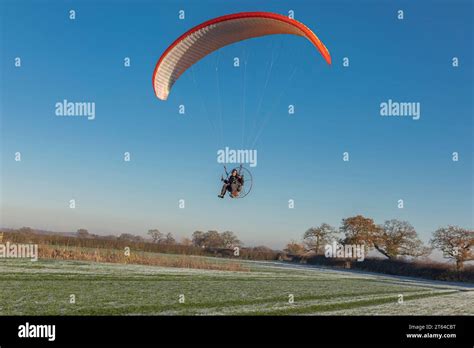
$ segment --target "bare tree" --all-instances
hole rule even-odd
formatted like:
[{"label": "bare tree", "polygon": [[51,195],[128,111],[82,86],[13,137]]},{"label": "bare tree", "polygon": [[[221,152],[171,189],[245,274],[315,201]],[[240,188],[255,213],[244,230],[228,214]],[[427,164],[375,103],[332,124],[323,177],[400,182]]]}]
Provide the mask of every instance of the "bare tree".
[{"label": "bare tree", "polygon": [[172,235],[171,233],[168,233],[165,238],[163,242],[164,244],[171,245],[176,244],[176,240],[175,239]]},{"label": "bare tree", "polygon": [[228,248],[236,246],[240,246],[242,244],[235,234],[231,231],[227,231],[222,233],[212,230],[205,232],[199,231],[195,231],[192,236],[192,241],[193,245],[203,248]]},{"label": "bare tree", "polygon": [[148,234],[152,239],[154,243],[162,243],[165,239],[164,235],[157,229],[150,229],[149,231],[148,229]]},{"label": "bare tree", "polygon": [[195,231],[192,235],[192,242],[194,246],[201,247],[205,247],[205,233],[201,231]]},{"label": "bare tree", "polygon": [[304,245],[293,240],[291,242],[287,244],[285,249],[284,250],[286,253],[294,255],[300,255],[304,254],[305,250]]},{"label": "bare tree", "polygon": [[375,249],[390,259],[394,259],[400,256],[410,256],[414,257],[427,256],[431,251],[431,249],[424,246],[422,241],[419,238],[416,231],[412,225],[406,221],[401,221],[394,219],[385,221],[384,225],[379,226],[376,235],[373,240],[373,244]]},{"label": "bare tree", "polygon": [[336,229],[328,224],[324,223],[317,227],[312,227],[307,230],[304,234],[303,238],[303,242],[307,249],[313,251],[317,254],[323,253],[322,252],[325,244],[329,243],[336,237],[337,233]]},{"label": "bare tree", "polygon": [[226,231],[222,233],[221,232],[221,237],[223,244],[224,247],[229,248],[237,247],[242,245],[241,241],[240,241],[234,233],[230,231]]},{"label": "bare tree", "polygon": [[446,226],[448,227],[440,228],[434,232],[433,237],[430,242],[433,247],[441,250],[446,258],[454,259],[456,263],[456,270],[463,270],[464,262],[467,261],[474,260],[473,245],[474,247],[474,231],[455,226]]},{"label": "bare tree", "polygon": [[205,240],[204,245],[208,248],[219,248],[224,247],[223,239],[222,238],[218,231],[209,231],[205,233]]},{"label": "bare tree", "polygon": [[89,237],[89,233],[87,229],[78,229],[76,233],[77,238],[87,238]]}]

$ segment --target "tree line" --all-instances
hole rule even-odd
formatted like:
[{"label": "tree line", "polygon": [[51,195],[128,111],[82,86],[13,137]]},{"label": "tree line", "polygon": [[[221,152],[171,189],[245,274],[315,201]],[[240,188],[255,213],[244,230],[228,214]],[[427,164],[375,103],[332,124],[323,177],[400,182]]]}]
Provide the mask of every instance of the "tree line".
[{"label": "tree line", "polygon": [[[232,231],[228,231],[220,232],[212,230],[206,232],[200,231],[195,231],[190,239],[185,236],[179,243],[171,233],[164,234],[157,228],[148,230],[149,242],[162,245],[178,245],[193,246],[201,248],[227,248],[242,247],[243,243],[238,238]],[[76,237],[81,238],[96,238],[115,239],[120,241],[139,242],[144,242],[148,241],[144,237],[127,233],[120,234],[119,236],[107,236],[101,237],[95,234],[91,234],[85,229],[79,229],[76,233]],[[24,228],[19,230],[21,231],[26,229]]]},{"label": "tree line", "polygon": [[395,219],[385,221],[382,225],[376,225],[373,219],[358,215],[343,219],[341,225],[338,230],[325,222],[304,232],[301,243],[294,241],[289,242],[284,251],[290,254],[299,255],[309,252],[319,255],[324,254],[324,246],[335,241],[342,245],[353,244],[363,245],[366,253],[374,249],[389,259],[394,260],[403,257],[410,257],[415,258],[427,256],[435,249],[441,250],[445,258],[454,260],[457,270],[462,270],[466,261],[474,260],[474,231],[456,226],[450,226],[442,227],[434,231],[428,245],[424,244],[420,239],[414,227],[408,222]]},{"label": "tree line", "polygon": [[62,235],[37,235],[33,229],[24,227],[14,231],[16,242],[33,238],[38,241],[55,244],[120,248],[128,243],[138,250],[185,254],[228,256],[221,250],[237,248],[241,249],[240,257],[245,259],[272,260],[282,258],[284,253],[292,255],[302,255],[309,253],[316,255],[324,255],[324,246],[335,241],[342,245],[353,244],[363,245],[367,254],[370,250],[376,250],[390,260],[398,260],[404,258],[416,258],[427,256],[435,249],[441,250],[445,257],[454,260],[457,270],[462,270],[466,261],[474,260],[473,248],[474,244],[474,231],[456,226],[451,226],[442,227],[433,232],[432,237],[427,246],[422,242],[415,229],[409,222],[393,219],[378,225],[372,219],[359,215],[342,219],[341,225],[338,229],[326,223],[310,228],[304,232],[301,242],[291,241],[282,252],[263,246],[245,247],[233,231],[218,232],[214,230],[206,231],[195,231],[190,238],[185,237],[179,241],[170,233],[163,233],[157,228],[148,230],[148,239],[141,236],[128,233],[104,236],[89,233],[87,229],[78,229],[74,238]]},{"label": "tree line", "polygon": [[[19,229],[2,229],[6,240],[15,243],[31,243],[71,247],[88,248],[121,249],[128,247],[132,250],[150,252],[174,254],[228,257],[236,257],[235,248],[239,248],[238,257],[242,259],[255,260],[278,260],[281,256],[282,252],[264,246],[246,247],[232,231],[217,232],[212,230],[207,232],[195,231],[190,238],[184,237],[178,241],[171,233],[162,233],[158,228],[148,230],[147,237],[126,233],[118,235],[110,235],[102,236],[91,233],[86,229],[82,228],[73,233],[58,233],[35,230],[29,227],[23,227]],[[0,243],[2,236],[0,232]]]}]

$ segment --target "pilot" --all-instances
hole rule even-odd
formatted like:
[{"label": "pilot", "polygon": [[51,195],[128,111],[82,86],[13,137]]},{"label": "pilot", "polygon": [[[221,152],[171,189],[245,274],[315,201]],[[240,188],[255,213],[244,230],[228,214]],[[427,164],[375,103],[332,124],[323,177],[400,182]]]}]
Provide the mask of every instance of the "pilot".
[{"label": "pilot", "polygon": [[233,197],[237,197],[242,189],[242,188],[244,184],[244,180],[243,175],[239,174],[237,169],[233,169],[231,173],[228,177],[227,179],[221,179],[224,183],[222,187],[220,195],[217,196],[220,198],[224,198],[226,191],[229,191]]}]

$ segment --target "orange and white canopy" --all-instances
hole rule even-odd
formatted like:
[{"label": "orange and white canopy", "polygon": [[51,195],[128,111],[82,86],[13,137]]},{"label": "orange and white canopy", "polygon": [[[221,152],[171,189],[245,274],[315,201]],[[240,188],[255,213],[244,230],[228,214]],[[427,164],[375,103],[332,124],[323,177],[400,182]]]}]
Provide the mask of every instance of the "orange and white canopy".
[{"label": "orange and white canopy", "polygon": [[290,34],[305,37],[317,48],[328,64],[332,64],[329,51],[314,33],[302,23],[282,15],[266,12],[244,12],[219,17],[205,22],[191,29],[182,35],[169,46],[159,59],[154,70],[152,81],[156,96],[162,100],[166,100],[173,85],[184,72],[195,63],[207,55],[227,45],[244,40],[257,37],[276,34]]}]

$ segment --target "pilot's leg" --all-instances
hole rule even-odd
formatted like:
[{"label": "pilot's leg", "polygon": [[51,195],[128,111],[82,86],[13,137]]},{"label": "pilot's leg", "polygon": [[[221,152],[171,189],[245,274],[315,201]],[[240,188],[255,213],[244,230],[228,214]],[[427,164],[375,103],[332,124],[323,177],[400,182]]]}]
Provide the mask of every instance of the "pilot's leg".
[{"label": "pilot's leg", "polygon": [[224,183],[222,187],[221,192],[219,196],[219,197],[223,198],[228,188],[229,184]]}]

